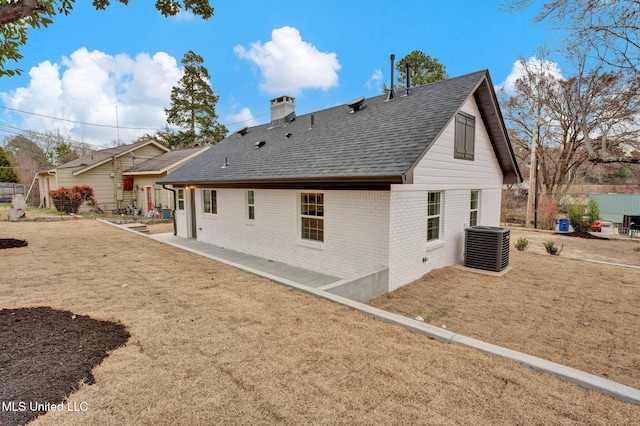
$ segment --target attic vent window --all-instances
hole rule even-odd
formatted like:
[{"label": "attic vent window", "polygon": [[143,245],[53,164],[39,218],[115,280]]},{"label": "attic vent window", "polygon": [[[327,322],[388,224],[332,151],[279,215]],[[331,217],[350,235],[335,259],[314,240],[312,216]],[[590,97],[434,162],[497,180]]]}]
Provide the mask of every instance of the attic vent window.
[{"label": "attic vent window", "polygon": [[257,142],[253,145],[257,148],[260,148],[266,144],[266,141],[259,141],[260,142]]},{"label": "attic vent window", "polygon": [[359,97],[355,99],[354,99],[347,104],[350,109],[350,113],[354,113],[363,109],[364,109],[365,105],[365,98],[363,97]]},{"label": "attic vent window", "polygon": [[236,132],[239,136],[240,138],[248,133],[248,129],[247,126],[244,126]]}]

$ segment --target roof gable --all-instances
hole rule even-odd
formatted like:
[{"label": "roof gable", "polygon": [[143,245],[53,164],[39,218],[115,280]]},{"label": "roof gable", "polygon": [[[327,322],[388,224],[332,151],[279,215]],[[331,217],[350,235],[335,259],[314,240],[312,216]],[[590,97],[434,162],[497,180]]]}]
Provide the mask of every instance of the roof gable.
[{"label": "roof gable", "polygon": [[519,176],[514,157],[509,157],[510,147],[504,126],[493,122],[502,120],[497,104],[485,101],[496,99],[486,70],[460,77],[412,88],[408,96],[400,95],[388,102],[385,95],[366,99],[363,109],[353,113],[347,104],[296,117],[284,125],[275,127],[269,124],[248,128],[243,136],[232,134],[192,161],[160,180],[164,183],[185,184],[222,184],[284,182],[354,182],[401,183],[409,182],[412,169],[468,98],[481,88],[480,103],[483,114],[491,125],[492,142],[498,145],[507,144],[508,148],[495,147],[496,154],[503,156],[500,163],[505,176],[512,174]]},{"label": "roof gable", "polygon": [[135,151],[148,145],[152,145],[164,151],[168,151],[169,149],[152,140],[146,140],[126,145],[94,151],[79,158],[58,166],[59,169],[72,168],[78,168],[72,173],[75,175],[79,175],[103,164],[115,157],[117,158]]}]

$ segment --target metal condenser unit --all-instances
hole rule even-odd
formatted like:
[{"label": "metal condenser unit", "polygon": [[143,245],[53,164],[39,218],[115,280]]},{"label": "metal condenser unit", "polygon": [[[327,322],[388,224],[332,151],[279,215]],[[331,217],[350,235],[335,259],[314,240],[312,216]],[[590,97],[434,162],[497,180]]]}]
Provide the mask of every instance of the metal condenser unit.
[{"label": "metal condenser unit", "polygon": [[506,228],[482,226],[473,226],[465,229],[465,250],[464,263],[466,267],[498,272],[506,268],[509,264],[510,230]]}]

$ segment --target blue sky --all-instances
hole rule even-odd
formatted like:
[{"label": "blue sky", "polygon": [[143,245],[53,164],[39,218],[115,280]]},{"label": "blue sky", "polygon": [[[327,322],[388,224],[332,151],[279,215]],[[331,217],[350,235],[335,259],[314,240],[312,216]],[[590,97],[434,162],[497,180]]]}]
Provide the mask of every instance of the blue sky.
[{"label": "blue sky", "polygon": [[531,58],[542,45],[553,48],[559,44],[555,34],[543,26],[532,24],[532,13],[501,13],[495,0],[471,0],[327,1],[314,3],[283,1],[244,1],[212,0],[216,15],[207,21],[185,14],[172,18],[163,18],[153,7],[151,1],[134,1],[128,6],[114,4],[105,11],[95,11],[88,1],[79,1],[70,17],[58,16],[50,28],[31,31],[28,44],[22,51],[25,58],[16,65],[24,71],[22,77],[0,77],[0,137],[11,136],[24,130],[57,131],[72,139],[98,145],[107,145],[118,139],[127,143],[144,134],[163,129],[166,118],[163,108],[168,107],[171,88],[180,79],[180,60],[189,49],[203,57],[215,93],[220,97],[217,107],[218,119],[232,131],[244,125],[260,124],[269,121],[269,99],[285,94],[296,97],[296,113],[302,114],[344,103],[356,97],[378,95],[383,82],[389,84],[389,54],[394,53],[398,59],[416,49],[442,61],[451,77],[488,68],[495,85],[502,84],[511,74],[518,57]]}]

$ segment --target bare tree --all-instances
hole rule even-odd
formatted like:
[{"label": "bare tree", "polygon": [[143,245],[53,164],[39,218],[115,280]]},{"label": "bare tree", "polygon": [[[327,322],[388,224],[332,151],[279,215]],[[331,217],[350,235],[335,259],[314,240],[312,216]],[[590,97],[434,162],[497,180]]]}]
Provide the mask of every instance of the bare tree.
[{"label": "bare tree", "polygon": [[[616,162],[637,163],[640,158],[633,155],[639,149],[640,129],[637,113],[640,106],[640,95],[619,72],[604,72],[600,69],[588,70],[583,66],[576,74],[566,79],[554,76],[546,71],[544,60],[528,61],[521,60],[522,77],[517,80],[513,95],[502,94],[502,107],[511,138],[516,147],[516,153],[521,159],[538,165],[540,191],[556,197],[561,196],[575,180],[580,169],[586,167],[587,162]],[[531,161],[533,143],[537,144],[537,160]],[[535,179],[532,173],[530,179]]]},{"label": "bare tree", "polygon": [[[540,23],[546,20],[568,37],[566,43],[570,50],[579,46],[586,49],[610,67],[635,75],[640,74],[640,0],[545,0],[534,21]],[[500,0],[501,10],[506,11],[514,11],[527,9],[538,3],[531,0]]]}]

